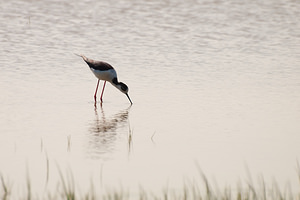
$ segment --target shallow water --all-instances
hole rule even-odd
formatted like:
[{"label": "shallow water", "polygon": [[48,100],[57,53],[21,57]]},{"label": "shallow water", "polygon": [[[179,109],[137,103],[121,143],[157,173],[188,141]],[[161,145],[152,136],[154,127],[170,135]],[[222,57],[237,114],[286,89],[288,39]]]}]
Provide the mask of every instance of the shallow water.
[{"label": "shallow water", "polygon": [[[299,148],[300,136],[300,55],[300,2],[291,0],[287,1],[199,1],[195,0],[185,1],[176,0],[168,1],[83,1],[79,2],[61,1],[24,1],[1,1],[0,28],[1,53],[0,94],[0,172],[12,182],[17,190],[25,186],[27,173],[37,193],[43,191],[45,186],[54,191],[59,180],[58,167],[64,172],[71,170],[78,185],[82,190],[90,185],[91,179],[102,188],[126,188],[137,192],[140,186],[149,191],[159,191],[166,186],[182,189],[184,180],[198,177],[198,164],[209,179],[215,179],[219,186],[228,185],[236,186],[237,181],[248,180],[247,167],[255,179],[262,175],[270,185],[274,178],[283,188],[288,182],[294,190],[298,188],[297,164],[300,154]],[[73,53],[82,53],[90,58],[107,61],[117,69],[119,80],[129,85],[129,94],[133,102],[132,107],[125,96],[108,83],[104,95],[104,102],[94,107],[93,96],[97,81],[85,63]]]}]

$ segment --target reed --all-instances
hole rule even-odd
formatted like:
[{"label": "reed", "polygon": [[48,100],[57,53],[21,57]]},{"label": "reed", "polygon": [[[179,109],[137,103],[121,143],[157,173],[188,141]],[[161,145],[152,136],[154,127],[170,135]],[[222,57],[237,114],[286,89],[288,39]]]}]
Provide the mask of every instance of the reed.
[{"label": "reed", "polygon": [[[134,199],[141,200],[270,200],[300,200],[300,191],[293,193],[290,189],[284,188],[280,188],[276,182],[274,181],[272,185],[267,185],[262,176],[258,180],[258,185],[254,185],[249,171],[249,176],[248,180],[242,183],[240,181],[234,189],[228,186],[220,190],[216,185],[214,187],[198,165],[199,176],[192,180],[187,179],[185,180],[181,189],[173,189],[167,184],[159,193],[154,193],[139,185],[139,191],[137,194],[133,194],[121,187],[110,189],[112,190],[103,191],[103,187],[97,188],[95,183],[91,180],[89,188],[85,191],[80,188],[78,182],[75,180],[71,169],[67,170],[64,174],[57,164],[58,173],[60,178],[57,182],[57,191],[51,191],[46,185],[45,192],[41,195],[35,194],[30,180],[30,176],[27,169],[26,180],[26,184],[24,187],[26,190],[26,196],[22,196],[22,194],[14,194],[13,185],[8,182],[0,172],[0,179],[2,187],[0,187],[0,199],[4,200],[19,199],[35,200],[36,199],[53,200],[74,200],[78,199],[89,200],[136,200]],[[47,176],[49,176],[49,161],[47,156],[46,160],[47,166]],[[297,170],[297,174],[300,184],[300,168],[298,163]]]},{"label": "reed", "polygon": [[57,167],[58,169],[61,180],[61,184],[63,189],[62,199],[73,200],[75,200],[75,183],[72,171],[71,170],[66,173],[64,177],[64,175],[59,167],[59,166]]},{"label": "reed", "polygon": [[6,180],[5,182],[4,178],[2,174],[0,174],[1,182],[2,184],[3,194],[1,194],[0,198],[1,196],[2,200],[6,200],[7,199],[10,192],[9,191],[9,185],[8,187]]},{"label": "reed", "polygon": [[128,153],[130,153],[133,145],[133,131],[130,127],[130,126],[129,124],[128,139],[127,137],[128,143]]},{"label": "reed", "polygon": [[67,138],[67,151],[70,152],[71,150],[71,135],[68,135]]}]

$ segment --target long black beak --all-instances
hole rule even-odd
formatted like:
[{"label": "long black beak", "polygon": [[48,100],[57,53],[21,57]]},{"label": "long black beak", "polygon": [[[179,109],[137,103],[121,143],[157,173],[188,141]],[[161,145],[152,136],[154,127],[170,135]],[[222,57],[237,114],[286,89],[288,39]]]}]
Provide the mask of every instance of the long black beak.
[{"label": "long black beak", "polygon": [[128,98],[131,104],[133,104],[127,92],[126,95]]}]

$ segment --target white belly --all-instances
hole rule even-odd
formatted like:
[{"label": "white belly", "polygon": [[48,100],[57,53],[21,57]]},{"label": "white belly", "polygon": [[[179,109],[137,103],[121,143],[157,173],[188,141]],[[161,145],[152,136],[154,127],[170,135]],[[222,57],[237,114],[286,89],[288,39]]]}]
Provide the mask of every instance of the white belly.
[{"label": "white belly", "polygon": [[101,71],[95,70],[91,68],[90,68],[91,70],[98,79],[107,81],[112,82],[113,78],[117,77],[116,71],[113,69],[112,69],[105,71]]}]

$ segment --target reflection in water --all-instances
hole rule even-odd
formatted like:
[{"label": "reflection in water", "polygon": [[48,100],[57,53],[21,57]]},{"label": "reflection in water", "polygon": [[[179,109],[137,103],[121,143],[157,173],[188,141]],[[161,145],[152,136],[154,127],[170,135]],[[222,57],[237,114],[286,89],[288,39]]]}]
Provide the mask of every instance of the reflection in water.
[{"label": "reflection in water", "polygon": [[129,112],[131,106],[126,109],[119,112],[111,117],[107,118],[101,104],[100,110],[101,108],[101,114],[99,114],[96,105],[94,110],[95,114],[95,118],[92,122],[89,127],[88,148],[87,146],[88,156],[93,159],[97,159],[101,158],[106,159],[106,154],[113,151],[115,147],[115,142],[118,137],[117,129],[123,127],[127,121]]}]

